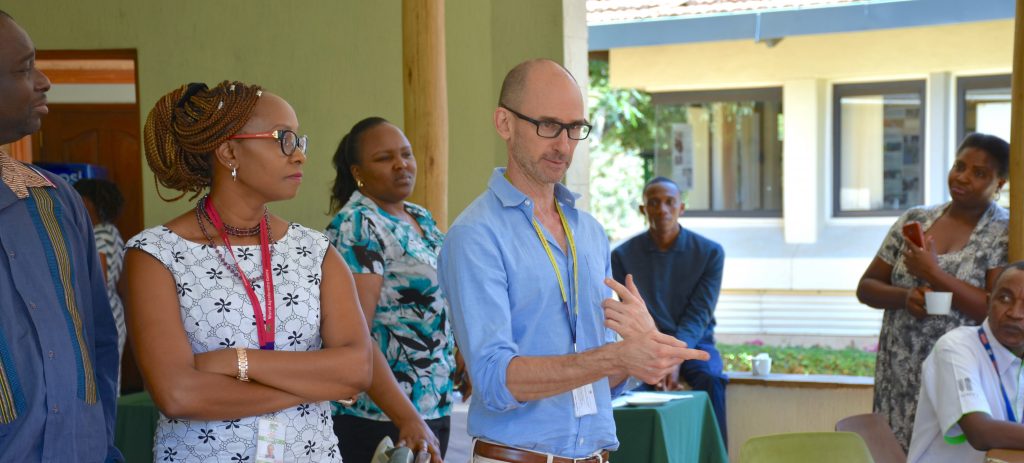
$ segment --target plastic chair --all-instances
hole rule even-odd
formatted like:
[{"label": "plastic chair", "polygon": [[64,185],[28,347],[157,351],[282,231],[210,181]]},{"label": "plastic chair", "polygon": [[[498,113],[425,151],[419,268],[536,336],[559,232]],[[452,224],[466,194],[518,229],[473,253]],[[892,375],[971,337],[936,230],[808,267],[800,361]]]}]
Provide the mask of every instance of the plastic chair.
[{"label": "plastic chair", "polygon": [[868,447],[858,434],[850,432],[810,432],[806,433],[793,433],[770,435],[751,438],[741,447],[740,458],[741,463],[787,463],[810,462],[849,463],[874,463]]},{"label": "plastic chair", "polygon": [[895,437],[894,433],[885,418],[881,415],[872,413],[849,416],[837,422],[835,427],[836,431],[854,432],[861,436],[866,443],[876,463],[906,463],[907,455]]}]

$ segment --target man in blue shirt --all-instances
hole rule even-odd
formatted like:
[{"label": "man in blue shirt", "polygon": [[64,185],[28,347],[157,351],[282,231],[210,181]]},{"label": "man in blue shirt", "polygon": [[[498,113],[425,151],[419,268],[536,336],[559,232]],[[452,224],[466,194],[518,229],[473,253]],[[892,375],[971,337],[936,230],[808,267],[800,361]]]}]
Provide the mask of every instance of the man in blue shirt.
[{"label": "man in blue shirt", "polygon": [[687,362],[657,383],[659,388],[674,389],[679,375],[694,389],[707,392],[713,406],[723,440],[727,443],[725,388],[728,378],[723,374],[721,356],[715,347],[714,332],[715,323],[714,312],[721,286],[725,253],[719,244],[681,226],[678,221],[685,209],[678,186],[668,178],[656,177],[645,185],[640,211],[648,220],[649,230],[626,241],[612,252],[611,262],[613,277],[621,283],[631,274],[660,332],[675,337],[693,348],[708,352],[710,360]]},{"label": "man in blue shirt", "polygon": [[[559,183],[570,164],[577,142],[589,135],[580,88],[566,69],[551,60],[531,60],[514,67],[505,78],[493,121],[508,150],[508,169],[496,168],[485,191],[455,221],[443,245],[438,264],[440,282],[450,304],[456,341],[466,361],[475,391],[469,413],[469,434],[475,437],[473,462],[569,461],[599,462],[618,446],[610,403],[613,388],[621,388],[628,375],[654,383],[689,358],[707,358],[705,353],[688,349],[678,340],[659,333],[631,282],[625,288],[610,279],[609,246],[603,229],[591,216],[575,207],[576,196]],[[624,302],[611,301],[606,283],[616,290]],[[624,338],[618,343],[608,327]]]},{"label": "man in blue shirt", "polygon": [[[21,163],[0,151],[0,332],[0,462],[84,462],[121,461],[121,455],[113,445],[115,406],[115,384],[118,373],[118,340],[88,216],[77,193],[58,177]],[[39,130],[46,109],[46,94],[51,82],[35,66],[35,49],[28,36],[9,15],[0,10],[0,145],[13,142]]]}]

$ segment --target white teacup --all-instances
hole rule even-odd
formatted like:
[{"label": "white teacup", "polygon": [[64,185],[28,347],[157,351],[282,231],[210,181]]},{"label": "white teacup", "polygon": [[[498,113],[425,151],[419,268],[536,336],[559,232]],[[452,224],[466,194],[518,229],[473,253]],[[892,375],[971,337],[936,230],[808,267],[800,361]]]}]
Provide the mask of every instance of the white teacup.
[{"label": "white teacup", "polygon": [[751,358],[752,374],[755,376],[765,376],[770,373],[772,360],[767,353],[761,353],[756,356]]},{"label": "white teacup", "polygon": [[937,292],[934,291],[925,293],[925,306],[926,310],[929,315],[946,315],[950,313],[951,308],[952,296],[952,292]]}]

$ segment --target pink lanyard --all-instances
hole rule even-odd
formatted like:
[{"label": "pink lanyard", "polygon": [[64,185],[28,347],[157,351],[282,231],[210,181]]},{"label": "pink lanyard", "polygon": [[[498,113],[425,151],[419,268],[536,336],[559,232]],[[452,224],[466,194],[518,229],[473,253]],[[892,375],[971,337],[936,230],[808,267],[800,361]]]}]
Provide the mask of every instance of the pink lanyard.
[{"label": "pink lanyard", "polygon": [[257,327],[258,341],[262,350],[274,350],[275,336],[275,306],[268,227],[266,214],[260,221],[260,242],[266,311],[265,316],[261,309],[259,301],[251,283],[242,270],[238,262],[227,234],[224,229],[224,225],[211,200],[207,198],[205,208],[209,217],[227,248],[229,254],[237,269],[237,273],[242,282],[252,306]]}]

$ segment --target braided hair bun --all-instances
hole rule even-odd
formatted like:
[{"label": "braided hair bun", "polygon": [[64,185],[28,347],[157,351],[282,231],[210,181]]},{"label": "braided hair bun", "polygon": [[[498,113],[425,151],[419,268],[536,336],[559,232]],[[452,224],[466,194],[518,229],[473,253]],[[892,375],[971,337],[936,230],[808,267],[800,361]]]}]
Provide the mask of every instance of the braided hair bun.
[{"label": "braided hair bun", "polygon": [[167,201],[175,201],[191,191],[194,198],[212,184],[212,153],[218,146],[240,130],[249,120],[262,92],[261,87],[232,81],[224,81],[212,88],[202,83],[192,83],[174,90],[160,98],[149,114],[144,129],[144,142],[146,158],[158,184],[170,189],[181,191],[180,195],[173,198],[161,198]]}]

